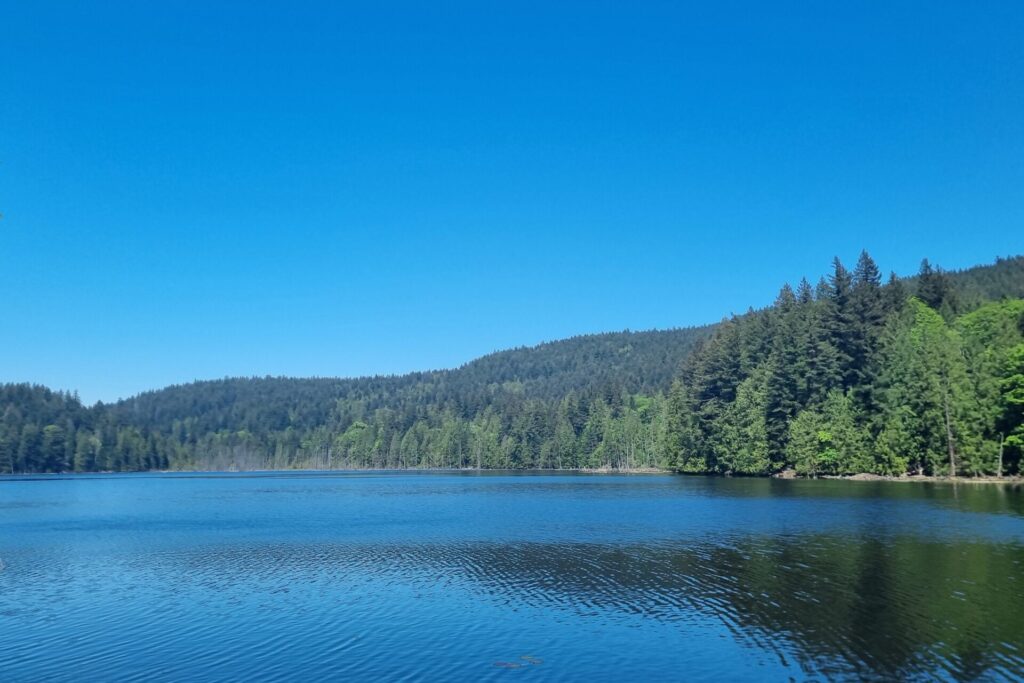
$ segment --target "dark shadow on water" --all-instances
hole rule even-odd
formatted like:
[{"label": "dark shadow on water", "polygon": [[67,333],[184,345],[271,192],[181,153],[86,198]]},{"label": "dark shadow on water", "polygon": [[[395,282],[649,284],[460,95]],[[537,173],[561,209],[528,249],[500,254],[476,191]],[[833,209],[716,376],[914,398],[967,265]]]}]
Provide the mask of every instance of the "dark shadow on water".
[{"label": "dark shadow on water", "polygon": [[331,584],[355,576],[437,585],[440,580],[455,590],[478,592],[501,603],[567,612],[590,619],[651,619],[686,629],[720,628],[747,645],[771,651],[809,676],[886,680],[941,677],[967,681],[989,674],[1014,679],[1024,674],[1024,549],[1014,545],[925,542],[916,539],[748,538],[721,544],[678,545],[671,542],[639,545],[527,543],[466,543],[387,546],[335,545],[279,546],[180,554],[164,558],[192,580],[216,588],[241,579]]}]

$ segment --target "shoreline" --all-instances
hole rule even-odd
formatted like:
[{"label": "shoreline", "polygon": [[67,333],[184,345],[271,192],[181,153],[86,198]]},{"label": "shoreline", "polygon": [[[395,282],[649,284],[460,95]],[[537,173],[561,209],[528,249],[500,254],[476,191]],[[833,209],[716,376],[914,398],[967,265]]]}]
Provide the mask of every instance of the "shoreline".
[{"label": "shoreline", "polygon": [[823,475],[812,477],[798,475],[791,470],[768,475],[752,475],[688,472],[653,467],[621,469],[603,467],[599,468],[530,469],[470,468],[354,468],[320,469],[291,468],[285,469],[209,469],[76,472],[38,472],[0,473],[0,478],[89,476],[100,475],[169,475],[266,474],[283,473],[306,474],[361,473],[460,473],[581,474],[606,475],[672,475],[688,477],[701,477],[812,481],[819,480],[870,482],[1023,485],[1024,479],[1022,475],[966,477],[957,477],[926,475],[902,475],[898,476],[863,473],[848,475]]},{"label": "shoreline", "polygon": [[989,475],[974,477],[957,477],[930,475],[879,475],[871,473],[861,473],[849,475],[823,475],[811,477],[778,473],[770,476],[775,479],[791,479],[812,480],[816,479],[845,481],[868,482],[930,483],[975,484],[1008,484],[1019,485],[1024,483],[1024,476],[1018,475],[1011,475],[1000,477]]}]

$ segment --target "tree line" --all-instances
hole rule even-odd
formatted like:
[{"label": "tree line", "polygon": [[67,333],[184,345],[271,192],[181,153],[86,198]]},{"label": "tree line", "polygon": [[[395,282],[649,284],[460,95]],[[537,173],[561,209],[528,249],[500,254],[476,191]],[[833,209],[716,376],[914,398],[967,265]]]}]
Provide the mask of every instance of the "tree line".
[{"label": "tree line", "polygon": [[453,370],[351,379],[235,378],[168,387],[111,404],[83,405],[76,395],[27,384],[0,384],[0,472],[121,471],[177,469],[345,468],[668,468],[691,472],[769,474],[790,468],[808,476],[859,472],[989,474],[1019,472],[1024,441],[1023,258],[1001,259],[992,265],[949,274],[924,262],[917,277],[884,283],[872,258],[864,253],[851,273],[836,258],[829,278],[782,289],[774,305],[706,327],[593,335],[491,354]]},{"label": "tree line", "polygon": [[952,277],[924,260],[914,283],[903,283],[893,274],[884,286],[876,262],[864,251],[851,272],[836,258],[830,275],[812,287],[807,280],[782,288],[772,308],[725,320],[710,341],[687,359],[669,394],[668,466],[685,471],[767,475],[789,469],[808,476],[855,474],[995,475],[1020,472],[1024,432],[1024,300],[1007,298],[978,305],[963,301]]}]

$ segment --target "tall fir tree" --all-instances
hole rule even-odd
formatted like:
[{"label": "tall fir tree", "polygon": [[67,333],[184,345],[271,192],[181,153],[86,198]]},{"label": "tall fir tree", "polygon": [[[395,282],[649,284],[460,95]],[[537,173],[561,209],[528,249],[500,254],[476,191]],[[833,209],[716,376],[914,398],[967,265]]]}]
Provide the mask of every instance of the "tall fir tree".
[{"label": "tall fir tree", "polygon": [[927,305],[942,314],[945,319],[949,320],[958,312],[959,302],[950,277],[942,268],[934,267],[926,257],[922,261],[917,278],[916,296]]},{"label": "tall fir tree", "polygon": [[782,470],[785,460],[785,451],[788,434],[788,422],[799,411],[801,394],[806,391],[805,386],[807,369],[806,358],[801,357],[799,328],[800,310],[791,287],[787,284],[781,290],[773,310],[773,347],[767,363],[764,405],[766,424],[768,454],[774,470]]},{"label": "tall fir tree", "polygon": [[833,344],[836,350],[843,390],[847,389],[856,384],[857,374],[854,369],[854,359],[859,351],[856,332],[857,324],[853,303],[853,277],[843,265],[839,258],[835,257],[833,261],[833,272],[829,280],[829,298],[826,303],[827,309],[826,320]]},{"label": "tall fir tree", "polygon": [[887,313],[881,285],[880,270],[866,251],[862,251],[852,277],[851,309],[853,316],[853,323],[850,329],[850,368],[846,384],[854,391],[852,395],[862,413],[873,413],[875,406],[874,389],[878,372],[877,352]]},{"label": "tall fir tree", "polygon": [[908,295],[904,282],[899,278],[895,272],[891,272],[888,281],[884,289],[885,307],[887,314],[899,311],[906,302]]}]

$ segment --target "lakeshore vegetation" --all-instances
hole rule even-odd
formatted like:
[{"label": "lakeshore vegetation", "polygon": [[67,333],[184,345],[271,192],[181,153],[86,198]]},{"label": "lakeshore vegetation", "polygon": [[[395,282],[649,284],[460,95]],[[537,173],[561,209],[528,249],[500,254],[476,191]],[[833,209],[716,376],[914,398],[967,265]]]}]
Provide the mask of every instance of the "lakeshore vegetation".
[{"label": "lakeshore vegetation", "polygon": [[1024,450],[1024,256],[958,272],[946,272],[924,260],[918,275],[902,280],[891,274],[884,284],[878,267],[865,251],[850,270],[835,258],[827,278],[783,287],[772,307],[731,316],[715,325],[674,330],[591,335],[492,354],[452,370],[352,379],[234,378],[169,387],[110,404],[83,405],[76,395],[27,384],[0,384],[0,473],[185,469],[390,468],[659,468],[698,473],[765,475],[790,470],[809,476],[863,473],[975,476],[1021,473]]}]

